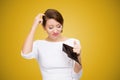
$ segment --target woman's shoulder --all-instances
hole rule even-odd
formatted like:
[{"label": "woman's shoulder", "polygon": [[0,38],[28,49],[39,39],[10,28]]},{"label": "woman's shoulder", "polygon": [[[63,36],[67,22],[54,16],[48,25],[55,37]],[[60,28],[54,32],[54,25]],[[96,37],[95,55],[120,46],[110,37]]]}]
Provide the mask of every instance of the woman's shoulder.
[{"label": "woman's shoulder", "polygon": [[79,39],[71,37],[64,37],[64,40],[79,40]]},{"label": "woman's shoulder", "polygon": [[75,41],[81,41],[79,39],[75,38],[68,38],[68,40]]},{"label": "woman's shoulder", "polygon": [[34,39],[33,44],[37,44],[43,42],[45,40],[35,40]]},{"label": "woman's shoulder", "polygon": [[68,38],[65,42],[72,43],[74,43],[75,40],[77,43],[80,43],[80,40],[76,38]]}]

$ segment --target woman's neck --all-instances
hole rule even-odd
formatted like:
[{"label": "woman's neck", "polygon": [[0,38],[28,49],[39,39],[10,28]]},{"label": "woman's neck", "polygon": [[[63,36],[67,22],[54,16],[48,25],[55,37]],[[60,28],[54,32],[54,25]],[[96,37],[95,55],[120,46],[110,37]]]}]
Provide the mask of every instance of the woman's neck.
[{"label": "woman's neck", "polygon": [[56,42],[63,41],[67,39],[69,39],[65,37],[61,35],[62,36],[56,37],[58,38],[53,39],[48,36],[45,40],[52,42]]}]

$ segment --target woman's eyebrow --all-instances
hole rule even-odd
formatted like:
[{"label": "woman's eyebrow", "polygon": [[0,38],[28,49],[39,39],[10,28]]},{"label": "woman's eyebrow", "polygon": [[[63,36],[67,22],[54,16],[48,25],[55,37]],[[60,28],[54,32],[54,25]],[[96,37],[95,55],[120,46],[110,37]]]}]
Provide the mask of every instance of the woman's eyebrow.
[{"label": "woman's eyebrow", "polygon": [[55,26],[57,26],[62,24],[58,24]]},{"label": "woman's eyebrow", "polygon": [[57,23],[59,24],[54,25],[52,24],[48,24],[48,26],[58,26],[62,24]]},{"label": "woman's eyebrow", "polygon": [[47,26],[55,26],[51,24],[49,25]]}]

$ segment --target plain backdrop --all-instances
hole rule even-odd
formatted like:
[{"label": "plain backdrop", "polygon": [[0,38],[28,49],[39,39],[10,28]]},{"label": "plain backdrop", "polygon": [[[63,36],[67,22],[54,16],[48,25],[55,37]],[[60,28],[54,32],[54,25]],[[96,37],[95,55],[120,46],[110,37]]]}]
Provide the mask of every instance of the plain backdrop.
[{"label": "plain backdrop", "polygon": [[[64,29],[62,34],[65,36],[79,39],[81,42],[82,50],[82,54],[83,74],[81,78],[81,80],[120,80],[119,74],[120,72],[120,63],[119,65],[120,49],[120,18],[119,13],[120,15],[120,4],[119,0],[0,0],[0,80],[41,80],[42,78],[40,70],[36,60],[27,60],[21,57],[21,50],[23,43],[31,28],[35,17],[38,13],[44,13],[48,8],[56,9],[61,12],[64,18]],[[43,30],[42,26],[39,25],[35,35],[35,40],[38,39],[44,39],[47,35],[45,31]]]}]

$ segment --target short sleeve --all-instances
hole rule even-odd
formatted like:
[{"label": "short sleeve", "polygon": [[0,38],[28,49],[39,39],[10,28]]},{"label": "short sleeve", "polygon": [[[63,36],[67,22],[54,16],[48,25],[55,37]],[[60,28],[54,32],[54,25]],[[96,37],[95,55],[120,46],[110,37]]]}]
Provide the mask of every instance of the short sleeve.
[{"label": "short sleeve", "polygon": [[38,49],[37,44],[38,46],[38,41],[34,41],[33,44],[32,51],[29,53],[23,53],[21,50],[21,56],[25,58],[26,59],[32,59],[37,57],[38,51],[37,52]]}]

